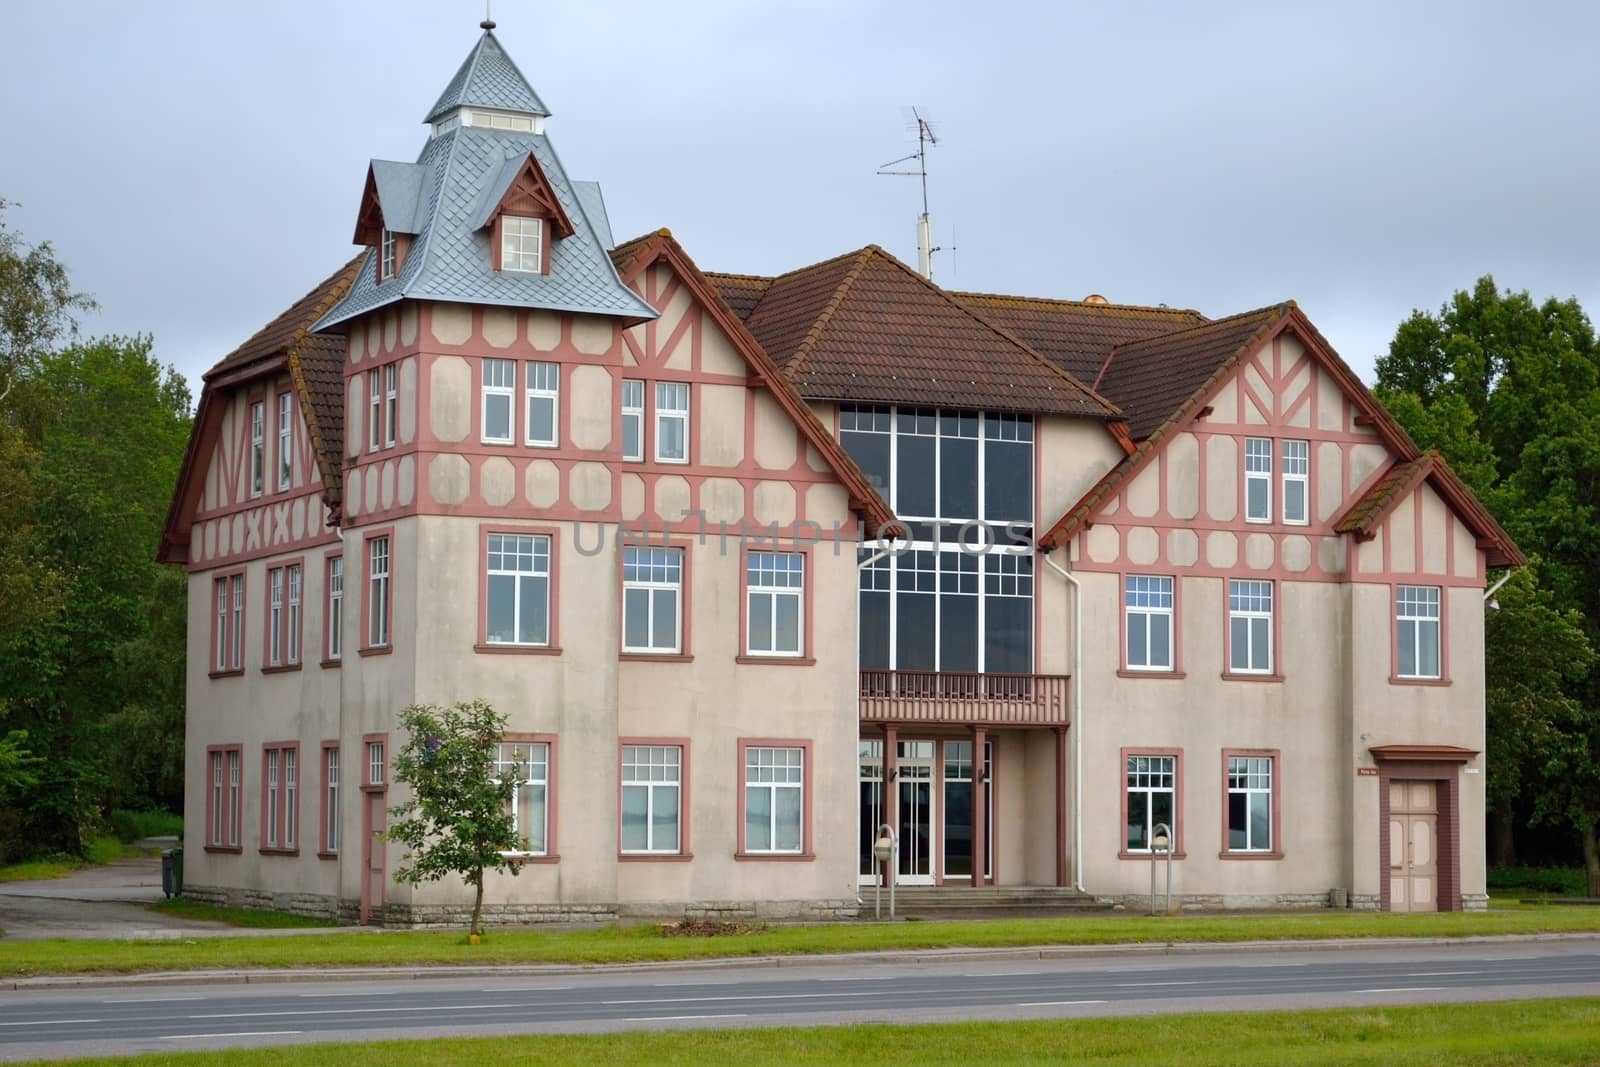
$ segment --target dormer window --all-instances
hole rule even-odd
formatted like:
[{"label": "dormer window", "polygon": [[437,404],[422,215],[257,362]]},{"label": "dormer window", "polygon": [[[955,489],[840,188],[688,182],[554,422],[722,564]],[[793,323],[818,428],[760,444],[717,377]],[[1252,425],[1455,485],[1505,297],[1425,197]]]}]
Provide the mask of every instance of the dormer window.
[{"label": "dormer window", "polygon": [[502,229],[501,270],[540,273],[542,268],[543,219],[503,216],[501,220]]},{"label": "dormer window", "polygon": [[387,228],[383,228],[380,247],[379,276],[380,282],[394,276],[397,268],[397,244],[395,234]]}]

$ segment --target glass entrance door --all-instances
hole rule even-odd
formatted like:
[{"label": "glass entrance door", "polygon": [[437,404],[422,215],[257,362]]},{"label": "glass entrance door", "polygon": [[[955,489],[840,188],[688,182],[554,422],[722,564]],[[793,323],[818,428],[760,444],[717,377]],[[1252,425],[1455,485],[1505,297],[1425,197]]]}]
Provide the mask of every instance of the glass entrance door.
[{"label": "glass entrance door", "polygon": [[862,739],[858,743],[859,785],[858,806],[859,836],[858,847],[858,880],[861,884],[872,885],[878,877],[878,867],[873,852],[873,846],[879,829],[884,822],[883,741]]},{"label": "glass entrance door", "polygon": [[898,880],[901,884],[933,884],[933,834],[935,797],[933,791],[935,744],[931,741],[901,741],[897,747],[897,835],[899,843]]},{"label": "glass entrance door", "polygon": [[[973,866],[973,743],[969,741],[944,741],[943,745],[944,817],[943,826],[942,869],[945,880],[971,880]],[[985,760],[980,778],[985,804],[985,852],[983,870],[984,878],[992,878],[993,820],[992,773],[993,741],[985,741]]]}]

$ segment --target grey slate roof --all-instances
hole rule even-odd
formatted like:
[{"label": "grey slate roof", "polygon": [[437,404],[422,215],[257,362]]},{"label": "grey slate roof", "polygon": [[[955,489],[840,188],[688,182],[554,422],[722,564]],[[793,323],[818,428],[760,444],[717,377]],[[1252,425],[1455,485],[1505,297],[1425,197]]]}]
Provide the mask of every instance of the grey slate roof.
[{"label": "grey slate roof", "polygon": [[486,30],[424,120],[429,123],[456,108],[470,105],[547,116],[551,114],[490,30]]},{"label": "grey slate roof", "polygon": [[616,247],[609,221],[600,184],[593,181],[574,181],[572,185],[580,203],[603,247],[608,253]]},{"label": "grey slate roof", "polygon": [[[535,308],[613,316],[634,322],[656,318],[657,312],[621,282],[608,254],[609,225],[595,223],[545,135],[471,127],[458,127],[428,141],[415,165],[423,176],[418,200],[421,225],[396,277],[378,285],[373,268],[362,269],[345,298],[316,324],[314,330],[323,330],[361,314],[406,298]],[[575,227],[573,235],[554,241],[549,275],[493,271],[487,231],[474,225],[487,189],[531,153]]]},{"label": "grey slate roof", "polygon": [[419,233],[427,219],[422,209],[422,192],[428,176],[427,168],[419,164],[374,159],[370,163],[385,224],[390,231],[411,235]]}]

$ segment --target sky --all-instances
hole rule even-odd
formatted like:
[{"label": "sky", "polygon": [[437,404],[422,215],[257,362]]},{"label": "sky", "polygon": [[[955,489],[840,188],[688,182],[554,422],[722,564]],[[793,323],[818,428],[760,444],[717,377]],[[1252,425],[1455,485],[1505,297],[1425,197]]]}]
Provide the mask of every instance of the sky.
[{"label": "sky", "polygon": [[[1505,287],[1600,305],[1600,3],[1235,3],[799,0],[494,0],[495,32],[554,115],[546,127],[572,178],[601,181],[617,239],[668,226],[704,270],[774,274],[876,242],[914,265],[917,182],[874,172],[916,147],[906,108],[931,114],[940,139],[929,160],[937,281],[951,288],[1190,307],[1216,318],[1292,297],[1364,378],[1412,309],[1432,310],[1487,272]],[[200,374],[347,259],[369,158],[413,160],[427,138],[422,118],[478,38],[483,0],[275,0],[271,3],[7,0],[0,9],[0,197],[15,202],[5,221],[30,240],[47,240],[101,310],[83,319],[85,333],[153,334],[157,356],[198,382]]]}]

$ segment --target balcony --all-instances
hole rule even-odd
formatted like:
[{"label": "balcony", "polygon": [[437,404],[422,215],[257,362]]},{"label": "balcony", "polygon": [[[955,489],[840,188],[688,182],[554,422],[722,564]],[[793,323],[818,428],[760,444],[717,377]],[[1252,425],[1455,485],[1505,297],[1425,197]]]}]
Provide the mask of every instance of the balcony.
[{"label": "balcony", "polygon": [[1031,727],[1068,725],[1068,675],[970,673],[866,669],[860,672],[859,719],[870,722]]}]

